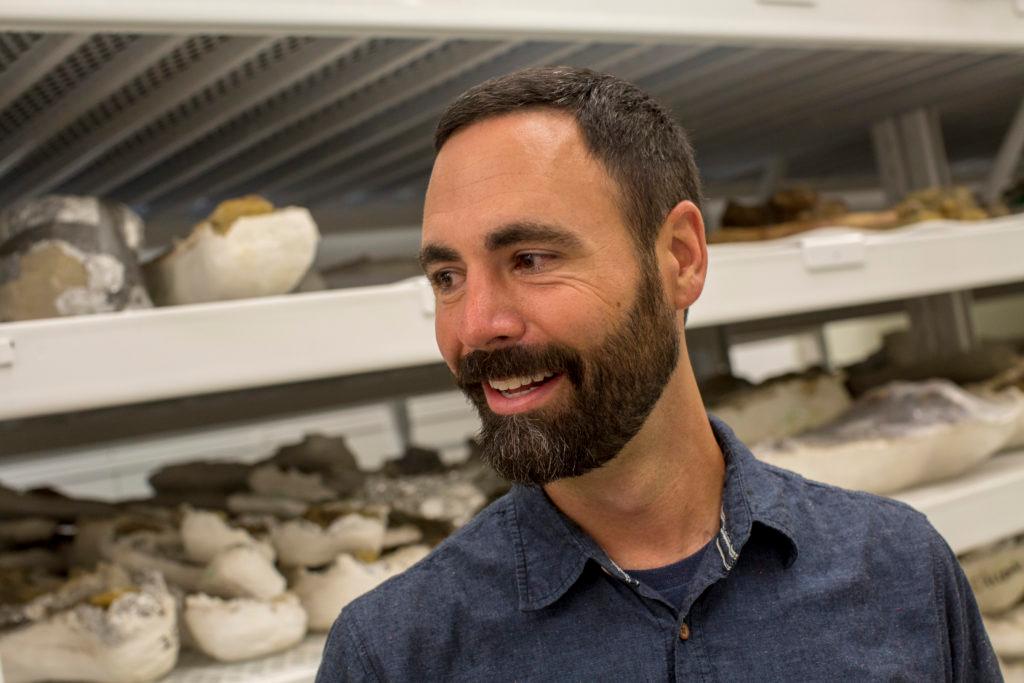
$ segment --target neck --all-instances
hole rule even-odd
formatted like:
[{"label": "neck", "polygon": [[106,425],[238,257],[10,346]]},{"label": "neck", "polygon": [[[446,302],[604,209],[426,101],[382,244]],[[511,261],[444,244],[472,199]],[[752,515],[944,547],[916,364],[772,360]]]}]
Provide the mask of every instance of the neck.
[{"label": "neck", "polygon": [[545,486],[545,491],[556,506],[594,539],[617,565],[627,569],[645,569],[664,566],[680,560],[700,550],[718,532],[725,467],[723,457],[709,423],[684,346],[677,368],[640,432],[605,466],[581,476],[557,481]]}]

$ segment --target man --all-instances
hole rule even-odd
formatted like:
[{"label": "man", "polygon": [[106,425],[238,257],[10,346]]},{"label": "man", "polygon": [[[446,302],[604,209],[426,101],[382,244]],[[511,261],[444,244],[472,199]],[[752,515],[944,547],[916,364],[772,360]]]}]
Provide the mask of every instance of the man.
[{"label": "man", "polygon": [[687,138],[668,113],[641,91],[615,78],[569,67],[526,70],[482,84],[462,95],[441,117],[435,140],[438,152],[425,202],[421,261],[436,293],[436,337],[444,359],[481,414],[483,456],[516,486],[412,569],[344,608],[330,635],[318,680],[999,680],[998,668],[969,587],[950,550],[922,515],[897,502],[822,485],[758,462],[723,423],[708,418],[700,397],[678,318],[701,294],[708,263],[697,173]]}]

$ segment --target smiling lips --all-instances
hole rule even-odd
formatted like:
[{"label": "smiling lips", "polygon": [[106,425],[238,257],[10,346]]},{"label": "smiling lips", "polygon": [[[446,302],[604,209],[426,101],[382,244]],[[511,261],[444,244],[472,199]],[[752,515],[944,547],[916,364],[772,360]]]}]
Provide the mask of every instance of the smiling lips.
[{"label": "smiling lips", "polygon": [[535,390],[549,378],[556,374],[552,372],[542,372],[532,376],[514,377],[502,380],[488,380],[490,387],[500,392],[504,397],[509,398],[522,395]]},{"label": "smiling lips", "polygon": [[497,414],[509,415],[528,411],[540,406],[546,398],[560,383],[563,374],[546,371],[534,375],[511,377],[498,380],[492,379],[482,383],[489,407]]}]

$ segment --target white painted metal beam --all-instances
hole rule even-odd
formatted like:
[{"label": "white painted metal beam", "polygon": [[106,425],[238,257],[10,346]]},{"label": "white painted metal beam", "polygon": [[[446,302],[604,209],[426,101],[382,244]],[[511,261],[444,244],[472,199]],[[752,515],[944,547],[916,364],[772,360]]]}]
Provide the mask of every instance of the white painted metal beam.
[{"label": "white painted metal beam", "polygon": [[39,37],[27,50],[18,57],[17,62],[8,66],[0,75],[0,111],[11,103],[89,39],[89,34],[53,34]]},{"label": "white painted metal beam", "polygon": [[5,173],[48,139],[90,109],[106,99],[137,75],[170,53],[187,40],[185,36],[147,36],[136,40],[101,68],[75,83],[75,87],[58,103],[35,117],[16,134],[0,142],[0,173]]},{"label": "white painted metal beam", "polygon": [[1024,151],[1024,97],[1021,102],[1013,119],[1005,135],[998,152],[984,190],[984,200],[992,206],[1000,200],[1002,192],[1006,190],[1012,181],[1015,170],[1019,167]]},{"label": "white painted metal beam", "polygon": [[[120,186],[234,117],[296,81],[350,54],[366,41],[359,39],[316,39],[308,42],[279,60],[271,63],[253,79],[222,95],[220,99],[194,112],[189,116],[177,118],[171,124],[161,128],[159,133],[125,154],[116,156],[89,170],[88,177],[78,178],[68,184],[67,191],[82,194],[103,195]],[[272,46],[277,41],[269,40],[254,50],[238,50],[233,65],[221,72],[231,71]],[[190,78],[194,83],[193,92],[197,93],[215,79]],[[157,97],[164,100],[180,99],[184,93],[158,93]]]},{"label": "white painted metal beam", "polygon": [[372,147],[363,153],[352,158],[347,171],[338,173],[326,173],[321,181],[287,196],[292,197],[297,204],[314,203],[326,197],[342,195],[349,188],[360,185],[370,187],[379,182],[378,169],[389,167],[399,160],[409,163],[409,159],[418,160],[433,157],[432,135],[433,125],[431,121],[427,121],[425,125],[413,128],[405,134],[390,139],[385,150]]},{"label": "white painted metal beam", "polygon": [[[767,116],[766,120],[745,125],[730,121],[725,131],[715,124],[696,129],[698,149],[715,147],[732,149],[726,157],[718,156],[716,160],[744,156],[749,145],[761,144],[769,139],[774,149],[802,151],[828,140],[834,140],[870,126],[874,122],[890,114],[925,104],[936,104],[952,98],[962,99],[990,93],[995,84],[1007,79],[1019,78],[1024,61],[1021,56],[1006,55],[967,67],[954,66],[922,74],[915,70],[915,76],[892,76],[892,86],[885,86],[886,80],[864,86],[855,91],[836,95],[816,106],[789,112],[787,116]],[[705,154],[704,159],[717,155]],[[708,127],[718,129],[709,133]]]},{"label": "white painted metal beam", "polygon": [[755,124],[759,130],[766,130],[771,124],[791,119],[803,111],[811,111],[834,102],[837,97],[858,92],[862,88],[875,82],[884,81],[918,64],[924,64],[934,59],[933,56],[892,53],[868,53],[855,63],[835,73],[833,78],[820,82],[799,81],[780,88],[775,93],[767,92],[747,100],[744,106],[718,112],[709,123],[703,126],[702,135],[710,136],[711,125],[717,124],[722,129],[741,128]]},{"label": "white painted metal beam", "polygon": [[198,196],[214,196],[231,193],[235,189],[243,192],[254,185],[253,178],[309,151],[319,149],[330,138],[420,94],[444,92],[443,85],[457,75],[469,71],[512,50],[516,46],[506,43],[473,43],[458,43],[433,57],[434,66],[425,78],[423,72],[401,72],[380,84],[364,97],[353,97],[329,108],[320,115],[306,119],[256,148],[248,151],[160,199],[160,205],[192,200]]},{"label": "white painted metal beam", "polygon": [[[0,324],[0,344],[12,349],[5,364],[0,365],[0,419],[6,419],[434,363],[439,360],[433,331],[432,294],[422,278],[397,285],[25,322]],[[966,224],[939,221],[902,230],[864,234],[861,242],[839,242],[810,235],[770,243],[711,246],[712,267],[704,292],[691,311],[689,327],[699,328],[972,288],[1024,280],[1024,217],[1011,216]],[[187,359],[187,372],[179,364],[166,362],[170,342],[178,358]],[[417,170],[406,165],[394,172]]]},{"label": "white painted metal beam", "polygon": [[267,38],[236,37],[217,47],[214,51],[161,85],[158,90],[136,100],[129,106],[119,111],[56,155],[51,156],[24,173],[8,179],[0,188],[0,205],[25,196],[43,194],[50,191],[86,167],[116,145],[144,127],[155,118],[208,87],[273,45],[276,40]]},{"label": "white painted metal beam", "polygon": [[617,76],[646,88],[647,79],[653,78],[661,72],[680,68],[687,60],[695,59],[712,49],[713,45],[657,45],[650,47],[648,52],[639,54],[616,65],[613,72]]},{"label": "white painted metal beam", "polygon": [[758,111],[763,103],[785,99],[787,90],[798,89],[804,92],[814,89],[818,82],[835,79],[836,74],[865,58],[865,54],[846,51],[806,51],[777,67],[768,60],[767,66],[758,63],[738,71],[727,86],[723,83],[715,83],[711,89],[698,94],[687,92],[670,94],[668,104],[670,108],[685,113],[686,120],[699,121],[738,111]]},{"label": "white painted metal beam", "polygon": [[0,23],[13,29],[125,31],[202,31],[309,34],[442,35],[484,37],[650,41],[708,40],[715,42],[851,46],[983,49],[1019,49],[1024,46],[1024,19],[1009,0],[966,2],[962,0],[902,0],[898,2],[854,0],[819,2],[802,6],[770,4],[752,0],[635,0],[625,3],[620,0],[520,0],[512,4],[501,0],[422,0],[413,3],[406,0],[306,0],[298,3],[279,0],[181,0],[171,3],[153,0],[7,0],[0,11]]},{"label": "white painted metal beam", "polygon": [[411,63],[438,49],[445,41],[393,40],[377,47],[368,55],[319,82],[309,90],[248,116],[237,125],[227,127],[223,134],[211,140],[204,140],[201,147],[176,156],[160,166],[119,189],[118,195],[134,202],[145,203],[168,193],[223,162],[243,152],[291,125],[366,86],[402,69]]},{"label": "white painted metal beam", "polygon": [[[849,83],[843,78],[828,79],[823,83],[803,84],[813,95],[815,105],[799,107],[794,103],[779,99],[763,107],[738,109],[722,117],[715,117],[709,125],[702,128],[701,136],[709,140],[718,134],[755,125],[762,132],[771,126],[791,123],[803,112],[812,113],[819,122],[825,112],[837,112],[843,116],[851,114],[850,104],[857,102],[869,102],[889,108],[892,98],[885,95],[916,96],[919,91],[912,89],[917,84],[934,85],[944,77],[970,66],[981,63],[988,58],[981,56],[911,55],[889,62],[889,66],[873,71],[859,83]],[[906,110],[905,106],[890,111]]]},{"label": "white painted metal beam", "polygon": [[[389,139],[405,136],[410,129],[417,128],[422,134],[420,142],[430,144],[433,126],[446,103],[444,98],[436,98],[433,105],[392,111],[374,119],[371,123],[372,132],[361,128],[352,130],[348,136],[332,145],[337,151],[316,154],[285,172],[277,174],[268,182],[260,185],[261,191],[270,193],[280,191],[296,197],[296,201],[302,201],[302,197],[322,196],[324,187],[334,184],[338,174],[345,172],[337,166],[375,145],[387,145]],[[524,66],[573,61],[580,52],[589,50],[592,46],[572,44],[548,53]],[[361,162],[351,162],[357,171],[364,167]]]}]

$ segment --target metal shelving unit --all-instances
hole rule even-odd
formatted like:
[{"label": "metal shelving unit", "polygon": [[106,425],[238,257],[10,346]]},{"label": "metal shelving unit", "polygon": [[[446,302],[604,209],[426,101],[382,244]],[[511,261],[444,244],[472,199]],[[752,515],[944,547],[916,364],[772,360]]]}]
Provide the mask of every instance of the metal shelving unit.
[{"label": "metal shelving unit", "polygon": [[[438,363],[442,360],[434,342],[433,295],[424,278],[394,284],[306,294],[0,325],[0,419],[18,418]],[[933,222],[890,232],[868,233],[836,229],[771,242],[711,246],[709,277],[703,294],[693,309],[688,327],[692,329],[812,312],[822,316],[854,306],[1024,281],[1024,217],[1012,216],[973,223]]]},{"label": "metal shelving unit", "polygon": [[162,683],[313,683],[327,636],[320,634],[311,634],[299,645],[283,653],[255,660],[233,664],[218,663],[194,652],[184,653],[175,669],[166,677],[161,679]]},{"label": "metal shelving unit", "polygon": [[0,36],[0,205],[49,191],[104,194],[133,203],[163,228],[158,241],[185,232],[192,221],[220,199],[244,192],[263,192],[278,202],[309,205],[325,225],[338,230],[334,216],[374,198],[415,195],[421,189],[431,162],[430,128],[444,104],[472,83],[524,66],[565,63],[609,71],[638,83],[674,108],[694,136],[705,178],[725,181],[754,172],[774,157],[786,157],[795,176],[873,172],[871,154],[848,154],[851,144],[870,149],[867,130],[882,118],[921,107],[938,108],[955,158],[993,155],[998,135],[979,140],[973,131],[1004,129],[1024,91],[1024,16],[1008,1],[909,0],[899,3],[778,2],[774,0],[729,0],[719,3],[619,2],[501,3],[404,2],[197,2],[30,2],[19,0],[0,7],[0,24],[13,32]]},{"label": "metal shelving unit", "polygon": [[[938,112],[952,165],[999,156],[1001,169],[1015,156],[1012,143],[996,149],[1024,94],[1024,8],[1019,0],[903,0],[897,3],[812,0],[682,0],[519,2],[268,0],[225,1],[9,0],[0,11],[0,153],[0,206],[46,192],[103,194],[130,203],[146,216],[152,243],[182,235],[219,200],[243,193],[262,192],[278,204],[307,204],[328,235],[350,238],[347,217],[383,202],[417,200],[430,169],[432,123],[449,99],[476,82],[520,67],[559,63],[602,69],[631,80],[670,105],[693,135],[703,175],[713,183],[744,182],[784,163],[791,177],[848,178],[875,174],[870,132],[879,122],[914,110]],[[431,292],[419,280],[374,287],[67,319],[0,324],[0,421],[278,385],[437,364]],[[933,223],[891,232],[824,231],[762,244],[714,245],[706,291],[692,310],[689,327],[746,326],[902,302],[906,299],[1024,282],[1024,216],[967,224]],[[1017,501],[1024,492],[1024,454],[1007,454],[964,478],[898,496],[926,513],[958,552],[1024,529]],[[312,636],[297,650],[256,662],[228,666],[187,659],[168,681],[310,681],[324,640]],[[172,451],[206,447],[222,432],[213,430],[196,442],[177,432]],[[275,434],[295,435],[288,417],[274,423]],[[317,416],[333,426],[336,415]]]}]

